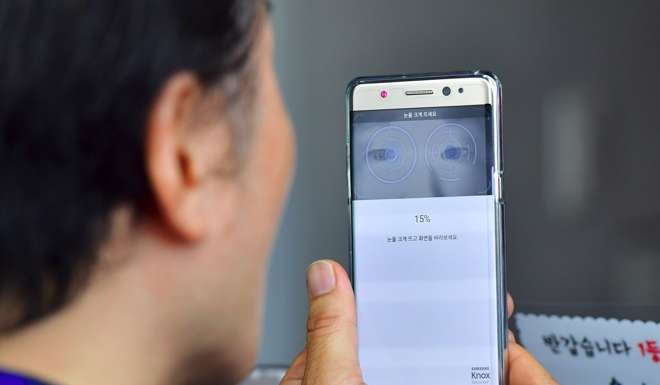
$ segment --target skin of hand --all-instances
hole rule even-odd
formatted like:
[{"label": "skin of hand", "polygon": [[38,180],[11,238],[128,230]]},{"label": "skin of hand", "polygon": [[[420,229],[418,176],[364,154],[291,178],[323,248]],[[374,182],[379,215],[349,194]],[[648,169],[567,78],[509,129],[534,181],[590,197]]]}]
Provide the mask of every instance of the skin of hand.
[{"label": "skin of hand", "polygon": [[[336,262],[328,260],[321,260],[310,265],[307,275],[307,283],[310,306],[307,327],[307,339],[305,348],[293,361],[280,385],[365,385],[358,360],[358,350],[355,301],[351,283],[345,270]],[[508,360],[508,385],[559,385],[536,359],[514,340],[513,334],[509,331]],[[513,299],[508,295],[508,312],[509,318],[514,310]]]}]

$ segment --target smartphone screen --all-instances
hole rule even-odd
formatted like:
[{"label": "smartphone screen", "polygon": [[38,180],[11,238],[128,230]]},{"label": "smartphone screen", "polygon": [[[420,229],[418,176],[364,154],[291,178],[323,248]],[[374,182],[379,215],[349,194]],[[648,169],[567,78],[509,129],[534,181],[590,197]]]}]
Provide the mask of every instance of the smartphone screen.
[{"label": "smartphone screen", "polygon": [[360,361],[366,383],[379,385],[498,384],[500,376],[498,334],[498,301],[496,223],[497,202],[493,194],[494,146],[491,104],[478,105],[368,110],[350,112],[350,150],[353,275],[357,305]]}]

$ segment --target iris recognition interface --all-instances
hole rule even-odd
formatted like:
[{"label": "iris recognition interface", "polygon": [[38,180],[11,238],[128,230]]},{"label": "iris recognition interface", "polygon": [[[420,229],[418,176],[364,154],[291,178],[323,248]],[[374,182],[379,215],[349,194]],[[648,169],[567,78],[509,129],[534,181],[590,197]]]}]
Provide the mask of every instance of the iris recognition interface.
[{"label": "iris recognition interface", "polygon": [[358,312],[358,327],[361,365],[367,383],[381,385],[498,384],[498,350],[495,221],[495,199],[492,193],[493,144],[490,106],[450,107],[352,112],[351,151],[354,277]]}]

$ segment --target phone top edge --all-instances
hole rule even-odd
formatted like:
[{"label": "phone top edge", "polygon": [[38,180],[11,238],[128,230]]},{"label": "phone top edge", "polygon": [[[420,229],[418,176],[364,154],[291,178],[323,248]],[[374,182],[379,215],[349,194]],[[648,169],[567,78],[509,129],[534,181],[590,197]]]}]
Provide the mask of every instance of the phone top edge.
[{"label": "phone top edge", "polygon": [[496,95],[497,82],[494,77],[486,76],[471,76],[437,77],[433,78],[427,77],[421,79],[409,77],[405,80],[395,80],[391,79],[365,82],[354,81],[349,86],[347,111],[362,111],[460,106],[481,105],[494,104],[493,99]]},{"label": "phone top edge", "polygon": [[362,76],[358,76],[350,80],[347,85],[347,94],[356,85],[368,83],[393,82],[402,81],[421,80],[444,79],[474,77],[487,77],[492,79],[499,84],[500,80],[499,77],[495,72],[487,70],[462,70],[464,71],[441,72],[431,72],[415,74],[399,74],[374,76],[370,75]]},{"label": "phone top edge", "polygon": [[413,80],[447,79],[451,78],[472,77],[488,76],[497,80],[498,78],[494,72],[486,70],[461,70],[463,71],[439,72],[430,72],[414,74],[409,73],[401,74],[384,75],[376,76],[369,75],[363,76],[358,76],[352,79],[348,84],[349,89],[354,85],[367,83],[382,82],[408,81]]}]

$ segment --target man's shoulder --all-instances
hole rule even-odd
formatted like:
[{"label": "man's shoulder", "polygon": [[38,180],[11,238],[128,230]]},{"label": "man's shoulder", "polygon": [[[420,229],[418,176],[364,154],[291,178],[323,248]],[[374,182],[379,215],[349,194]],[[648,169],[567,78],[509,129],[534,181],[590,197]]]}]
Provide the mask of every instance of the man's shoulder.
[{"label": "man's shoulder", "polygon": [[0,385],[54,385],[24,374],[19,373],[0,369]]}]

